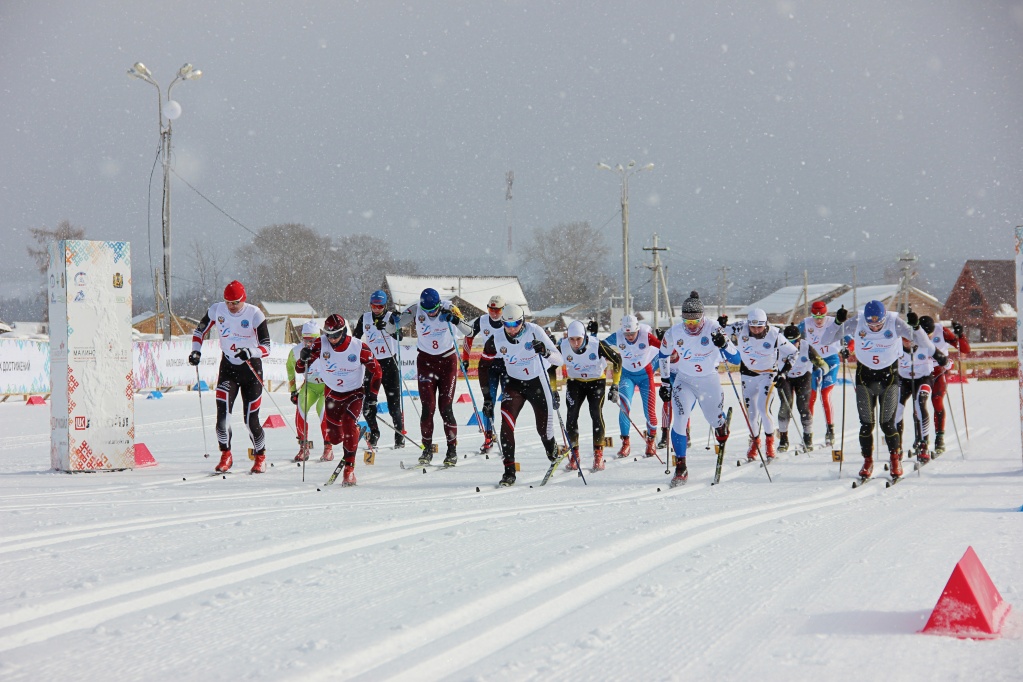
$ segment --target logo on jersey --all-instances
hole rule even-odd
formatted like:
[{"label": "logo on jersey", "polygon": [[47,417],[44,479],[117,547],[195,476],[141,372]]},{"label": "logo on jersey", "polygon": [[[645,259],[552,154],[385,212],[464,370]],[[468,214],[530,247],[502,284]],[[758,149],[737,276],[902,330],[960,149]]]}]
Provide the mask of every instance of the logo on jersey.
[{"label": "logo on jersey", "polygon": [[701,337],[701,338],[700,342],[702,346],[706,346],[709,345],[709,339],[706,337]]},{"label": "logo on jersey", "polygon": [[640,348],[641,350],[646,348],[646,344],[642,343],[641,342],[638,346],[639,350]]},{"label": "logo on jersey", "polygon": [[355,362],[357,358],[358,357],[354,354],[349,354],[347,358],[349,362]]},{"label": "logo on jersey", "polygon": [[858,333],[861,339],[865,338],[867,332],[863,331],[858,332]]},{"label": "logo on jersey", "polygon": [[326,360],[330,360],[328,359],[332,356],[331,355],[329,351],[327,352],[323,352],[320,356]]},{"label": "logo on jersey", "polygon": [[241,326],[244,330],[250,326],[249,320],[245,319],[244,318],[241,322]]},{"label": "logo on jersey", "polygon": [[925,357],[926,356],[922,353],[918,353],[917,357],[919,360],[923,360]]},{"label": "logo on jersey", "polygon": [[885,330],[884,335],[885,339],[891,339],[893,336],[893,332],[890,330]]},{"label": "logo on jersey", "polygon": [[425,315],[420,314],[417,319],[421,323],[425,322],[426,318]]},{"label": "logo on jersey", "polygon": [[499,350],[502,355],[506,354],[507,352],[507,347],[501,347]]},{"label": "logo on jersey", "polygon": [[570,362],[574,361],[573,360],[573,356],[569,355],[567,357],[567,361]]},{"label": "logo on jersey", "polygon": [[527,350],[532,350],[534,342],[532,341],[528,341],[524,344],[524,348]]},{"label": "logo on jersey", "polygon": [[485,337],[489,337],[491,335],[491,331],[488,329],[484,329],[482,332]]},{"label": "logo on jersey", "polygon": [[626,347],[627,346],[623,343],[619,343],[618,345],[621,350],[624,350]]},{"label": "logo on jersey", "polygon": [[771,348],[771,344],[769,342],[765,341],[763,344],[763,346],[766,350],[767,349]]},{"label": "logo on jersey", "polygon": [[596,353],[590,353],[588,357],[589,357],[590,360],[595,360],[597,356]]},{"label": "logo on jersey", "polygon": [[684,344],[684,340],[680,338],[676,340],[676,344],[678,347],[682,347]]},{"label": "logo on jersey", "polygon": [[222,324],[221,325],[224,323],[224,317],[220,316],[218,316],[217,320],[218,324]]},{"label": "logo on jersey", "polygon": [[808,357],[804,356],[800,356],[800,361],[804,363],[808,361]]},{"label": "logo on jersey", "polygon": [[744,343],[748,341],[750,337],[746,336],[742,336],[740,340]]}]

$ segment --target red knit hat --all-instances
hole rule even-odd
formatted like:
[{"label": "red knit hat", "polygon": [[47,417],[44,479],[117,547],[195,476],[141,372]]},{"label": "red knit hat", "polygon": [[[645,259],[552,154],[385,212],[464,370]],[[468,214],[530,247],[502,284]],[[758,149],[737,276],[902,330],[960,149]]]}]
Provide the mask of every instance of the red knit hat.
[{"label": "red knit hat", "polygon": [[811,309],[811,315],[825,315],[827,312],[827,308],[826,304],[822,301],[817,301],[812,304]]},{"label": "red knit hat", "polygon": [[229,302],[240,301],[244,302],[246,299],[246,293],[243,285],[238,281],[236,280],[231,282],[225,287],[224,294],[224,300]]}]

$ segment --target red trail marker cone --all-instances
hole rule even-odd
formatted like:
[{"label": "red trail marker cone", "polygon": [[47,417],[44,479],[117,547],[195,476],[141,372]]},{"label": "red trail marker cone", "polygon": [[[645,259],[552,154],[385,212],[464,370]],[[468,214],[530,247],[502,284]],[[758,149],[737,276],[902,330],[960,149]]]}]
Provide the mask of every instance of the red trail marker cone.
[{"label": "red trail marker cone", "polygon": [[1004,601],[972,547],[968,548],[962,559],[958,562],[924,628],[921,633],[967,638],[992,639],[998,637],[1002,626],[1012,607]]}]

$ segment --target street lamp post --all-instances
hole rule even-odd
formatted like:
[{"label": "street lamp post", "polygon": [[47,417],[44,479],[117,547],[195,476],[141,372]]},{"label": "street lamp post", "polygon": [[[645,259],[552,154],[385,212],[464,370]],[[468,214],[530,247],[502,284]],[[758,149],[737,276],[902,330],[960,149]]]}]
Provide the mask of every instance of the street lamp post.
[{"label": "street lamp post", "polygon": [[635,161],[630,161],[624,168],[620,163],[614,168],[602,162],[597,163],[597,168],[618,173],[621,178],[621,206],[623,241],[623,276],[624,291],[623,314],[628,315],[631,311],[629,276],[628,233],[629,228],[628,205],[628,190],[629,178],[636,173],[654,168],[654,163],[649,163],[637,169]]},{"label": "street lamp post", "polygon": [[164,289],[167,316],[163,336],[168,342],[171,337],[172,314],[171,301],[171,211],[170,168],[171,151],[172,121],[177,119],[181,113],[181,106],[171,98],[171,91],[178,82],[185,80],[195,80],[201,77],[202,71],[193,68],[188,62],[181,67],[167,89],[165,99],[158,83],[144,64],[137,62],[127,71],[128,75],[151,84],[156,88],[158,96],[158,121],[160,133],[163,171],[162,234],[163,239]]}]

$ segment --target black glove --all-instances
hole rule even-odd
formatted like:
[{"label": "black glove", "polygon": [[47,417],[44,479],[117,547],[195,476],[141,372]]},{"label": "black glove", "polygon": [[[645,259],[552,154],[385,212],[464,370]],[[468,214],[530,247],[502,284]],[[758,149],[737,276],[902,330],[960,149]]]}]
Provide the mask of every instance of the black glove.
[{"label": "black glove", "polygon": [[459,359],[459,363],[461,372],[466,373],[468,372],[469,367],[468,362],[462,359]]},{"label": "black glove", "polygon": [[776,385],[783,383],[787,378],[787,373],[784,371],[780,371],[773,377],[773,383]]},{"label": "black glove", "polygon": [[921,329],[923,329],[928,336],[934,333],[935,328],[935,324],[933,318],[925,315],[920,317],[919,323]]},{"label": "black glove", "polygon": [[607,400],[617,405],[619,398],[619,384],[612,384],[608,389]]},{"label": "black glove", "polygon": [[199,366],[201,358],[201,353],[197,350],[193,350],[188,357],[188,361],[190,365],[195,366]]},{"label": "black glove", "polygon": [[906,320],[908,325],[915,330],[919,328],[919,317],[917,313],[911,310],[907,314]]},{"label": "black glove", "polygon": [[235,357],[241,361],[246,362],[252,358],[253,354],[252,349],[248,348],[241,348],[236,352]]},{"label": "black glove", "polygon": [[595,320],[591,320],[587,326],[587,332],[592,335],[596,335],[598,333],[599,329],[598,323]]},{"label": "black glove", "polygon": [[839,352],[840,357],[844,360],[848,360],[850,356],[850,353],[848,348],[847,347],[843,347]]},{"label": "black glove", "polygon": [[717,319],[719,326],[723,327],[727,326],[728,322],[728,316],[726,315],[720,315]]},{"label": "black glove", "polygon": [[544,343],[535,340],[532,347],[539,356],[547,359],[550,355],[550,351]]},{"label": "black glove", "polygon": [[375,327],[379,330],[384,330],[386,326],[387,322],[386,315],[382,315],[378,318],[374,318],[373,323]]},{"label": "black glove", "polygon": [[297,390],[293,391],[291,391],[290,396],[291,402],[296,405],[298,405],[298,402],[299,394]]},{"label": "black glove", "polygon": [[835,322],[840,325],[844,323],[848,317],[848,313],[843,304],[835,314]]},{"label": "black glove", "polygon": [[663,340],[665,334],[667,330],[663,328],[658,328],[654,330],[655,336],[659,341]]},{"label": "black glove", "polygon": [[303,347],[300,352],[300,360],[304,363],[308,363],[311,358],[311,349]]},{"label": "black glove", "polygon": [[946,366],[948,362],[948,358],[945,354],[940,351],[936,350],[933,356],[938,365],[942,367]]},{"label": "black glove", "polygon": [[670,402],[671,398],[671,389],[670,384],[666,383],[662,383],[659,389],[659,396],[663,402]]},{"label": "black glove", "polygon": [[956,337],[962,338],[964,334],[964,329],[961,323],[953,320],[952,323],[952,328],[953,332]]},{"label": "black glove", "polygon": [[484,417],[493,422],[494,416],[494,404],[489,398],[484,401],[482,412]]},{"label": "black glove", "polygon": [[787,358],[779,370],[779,374],[784,378],[788,373],[791,370],[792,366],[791,358]]},{"label": "black glove", "polygon": [[558,410],[560,407],[560,394],[558,391],[554,391],[552,395],[553,405],[555,410]]},{"label": "black glove", "polygon": [[715,346],[722,349],[727,345],[727,340],[724,334],[720,330],[711,334],[711,339]]}]

